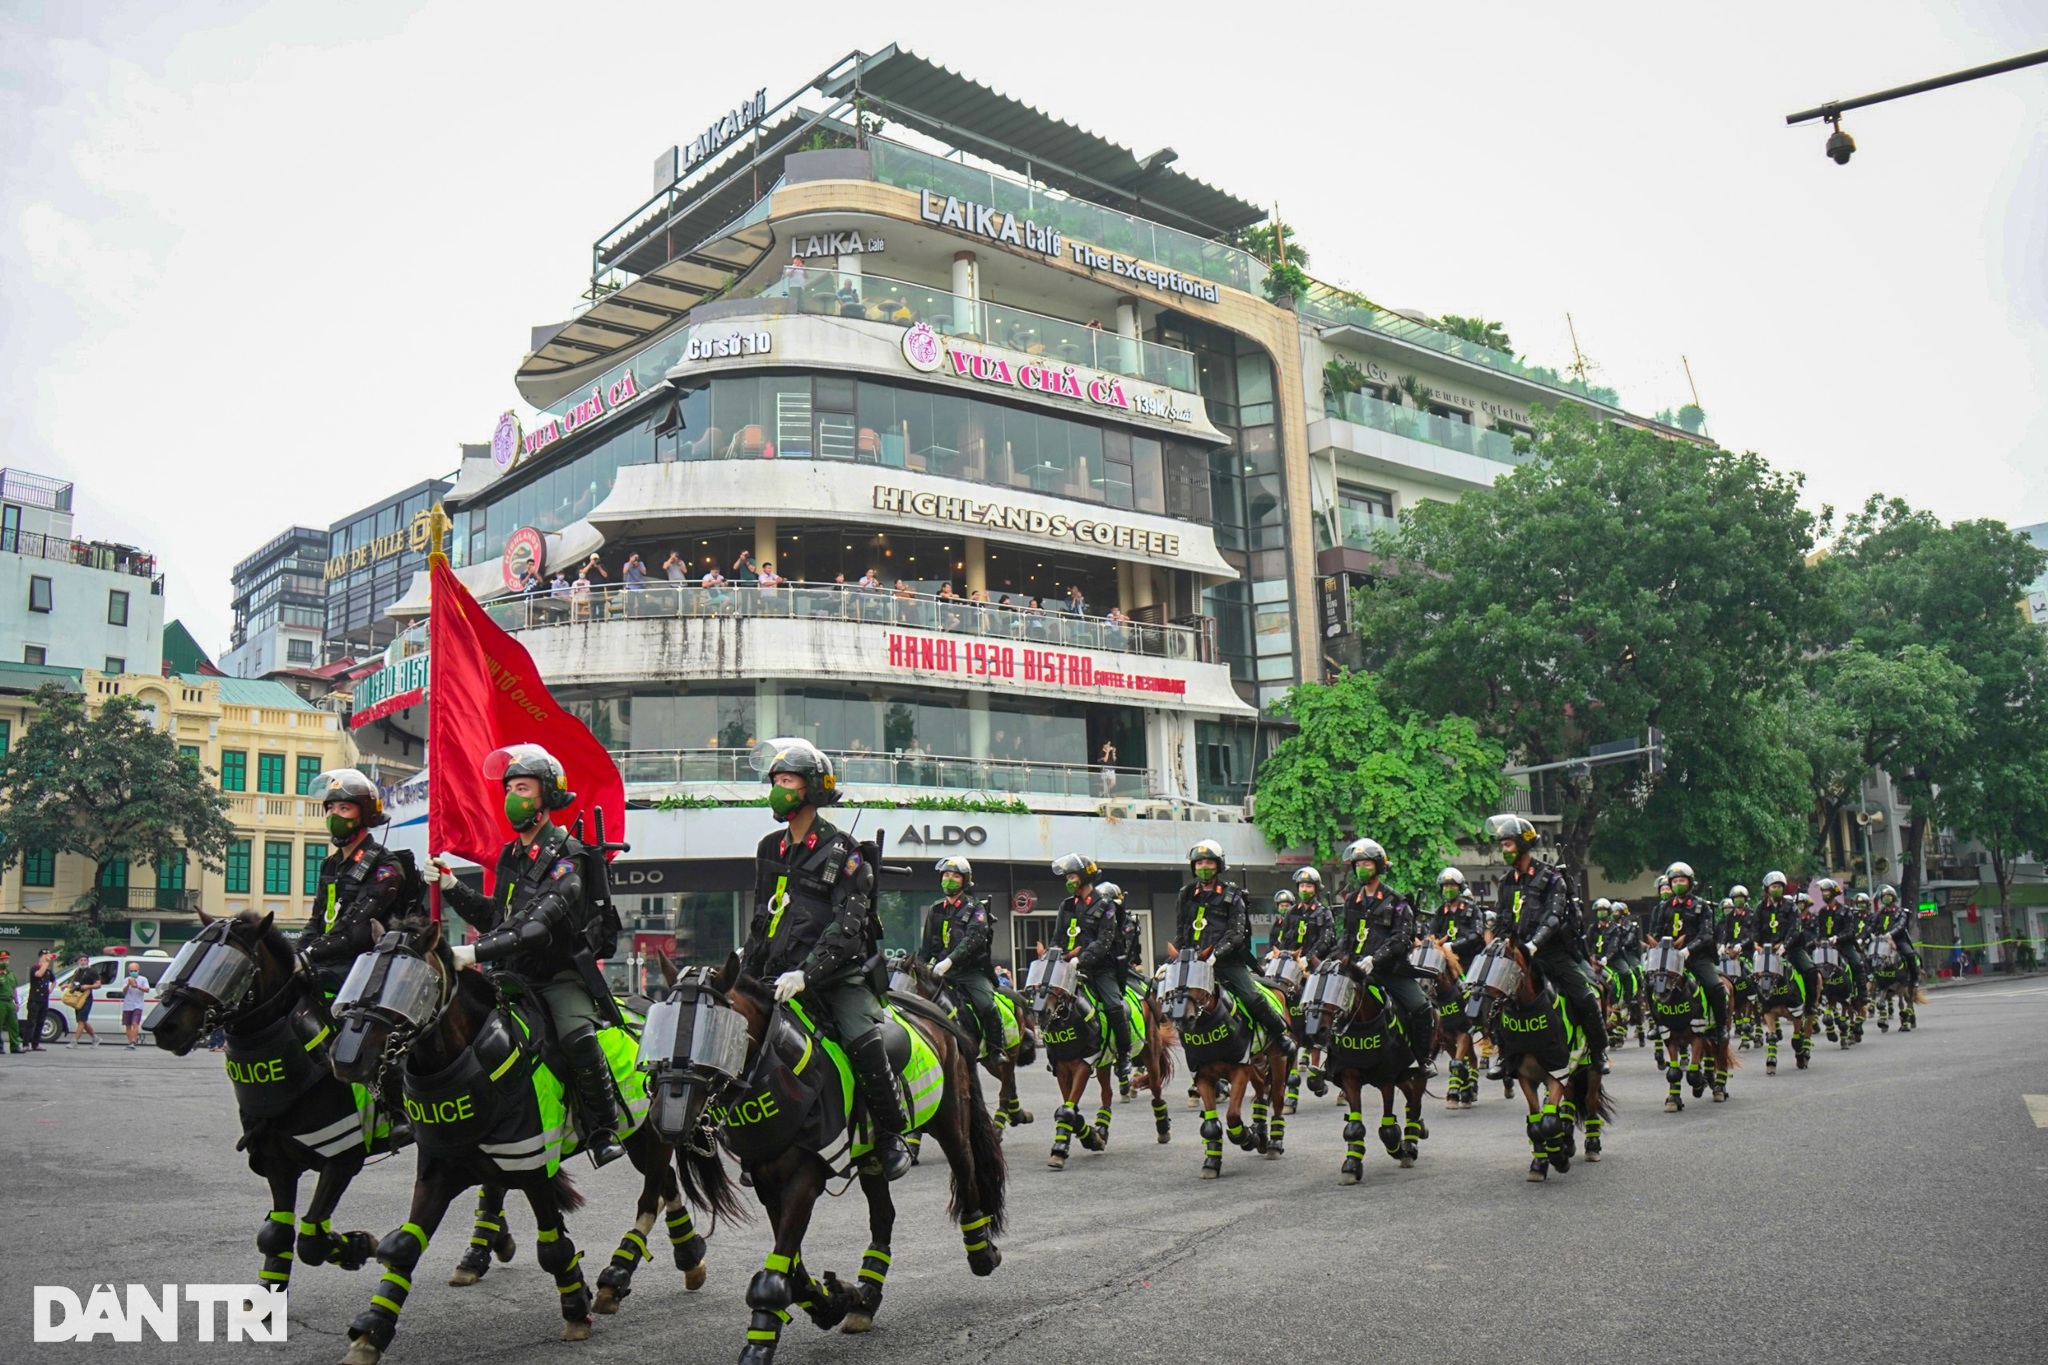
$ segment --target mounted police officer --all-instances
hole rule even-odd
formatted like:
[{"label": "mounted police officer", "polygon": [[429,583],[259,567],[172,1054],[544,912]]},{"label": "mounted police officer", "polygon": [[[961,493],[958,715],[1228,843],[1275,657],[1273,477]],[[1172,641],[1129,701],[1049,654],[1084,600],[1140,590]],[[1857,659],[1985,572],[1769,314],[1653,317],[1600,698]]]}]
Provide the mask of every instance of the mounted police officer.
[{"label": "mounted police officer", "polygon": [[438,857],[431,863],[445,897],[482,935],[474,942],[450,947],[457,967],[497,963],[529,985],[548,1011],[576,1099],[584,1147],[600,1167],[626,1154],[618,1139],[620,1114],[609,1063],[597,1033],[612,1017],[598,1002],[582,968],[590,949],[595,913],[586,890],[586,861],[593,853],[549,818],[550,813],[568,808],[575,800],[561,763],[539,745],[519,744],[497,750],[485,759],[484,774],[502,784],[504,813],[516,836],[502,848],[494,871],[494,894],[489,898],[459,882]]},{"label": "mounted police officer", "polygon": [[1831,878],[1820,878],[1813,884],[1821,902],[1814,910],[1817,936],[1834,941],[1851,973],[1856,1004],[1860,1007],[1868,1002],[1867,966],[1857,940],[1861,918],[1851,903],[1843,896],[1841,886]]},{"label": "mounted police officer", "polygon": [[[1592,1066],[1603,1075],[1609,1071],[1605,1022],[1586,969],[1579,915],[1564,875],[1554,866],[1534,862],[1538,834],[1532,823],[1517,814],[1500,814],[1488,819],[1485,836],[1497,844],[1509,869],[1499,887],[1494,933],[1506,933],[1525,948],[1531,960],[1563,998],[1568,1011],[1588,1039]],[[1490,1079],[1502,1079],[1502,1058],[1497,1054],[1488,1073]]]},{"label": "mounted police officer", "polygon": [[1914,918],[1900,902],[1896,887],[1883,883],[1877,891],[1877,931],[1892,939],[1901,956],[1902,966],[1909,988],[1918,988],[1921,976],[1919,955],[1912,937]]},{"label": "mounted police officer", "polygon": [[1749,889],[1741,884],[1735,884],[1722,904],[1722,913],[1717,925],[1717,941],[1725,947],[1735,949],[1748,941],[1747,921],[1751,910]]},{"label": "mounted police officer", "polygon": [[420,880],[408,856],[391,852],[371,837],[371,830],[389,821],[376,785],[358,769],[344,768],[319,773],[308,792],[322,803],[328,835],[336,850],[322,862],[311,918],[296,943],[327,997],[332,998],[356,957],[375,948],[372,919],[390,928],[408,917],[425,917]]},{"label": "mounted police officer", "polygon": [[1752,951],[1761,946],[1769,946],[1782,952],[1790,970],[1797,974],[1803,987],[1806,1011],[1816,1010],[1819,1000],[1819,984],[1810,952],[1810,932],[1796,900],[1787,896],[1788,882],[1783,871],[1773,870],[1766,873],[1763,883],[1763,899],[1746,920],[1746,942]]},{"label": "mounted police officer", "polygon": [[1390,862],[1383,847],[1370,838],[1359,838],[1346,847],[1342,860],[1352,873],[1356,887],[1343,899],[1344,915],[1339,932],[1339,949],[1347,968],[1369,983],[1379,984],[1398,1013],[1416,1063],[1426,1077],[1436,1074],[1426,1055],[1432,1050],[1435,1028],[1434,1010],[1422,991],[1409,958],[1418,933],[1414,909],[1406,898],[1382,883]]},{"label": "mounted police officer", "polygon": [[991,953],[992,925],[987,900],[968,895],[974,879],[970,860],[959,855],[939,859],[934,869],[940,876],[942,895],[928,906],[920,955],[935,975],[945,980],[965,1003],[980,1034],[983,1048],[992,1055],[1003,1052],[1003,1029],[994,994],[996,981]]},{"label": "mounted police officer", "polygon": [[1098,893],[1116,903],[1123,928],[1117,960],[1127,985],[1144,995],[1154,990],[1154,983],[1144,961],[1143,933],[1136,916],[1123,908],[1123,893],[1121,887],[1113,883],[1098,883]]},{"label": "mounted police officer", "polygon": [[1461,966],[1467,965],[1484,944],[1484,923],[1482,915],[1464,874],[1457,867],[1446,867],[1438,873],[1437,886],[1441,902],[1439,909],[1429,919],[1424,933],[1453,955]]},{"label": "mounted police officer", "polygon": [[871,1170],[897,1180],[912,1162],[904,1135],[911,1126],[898,1081],[888,1059],[882,991],[870,963],[881,936],[875,909],[876,877],[871,854],[819,813],[842,798],[830,760],[801,737],[766,740],[760,751],[772,816],[787,828],[767,833],[756,848],[755,908],[742,956],[743,969],[762,981],[772,981],[777,1004],[801,997],[805,1016],[836,1039],[844,1049],[874,1136]]},{"label": "mounted police officer", "polygon": [[1685,951],[1685,969],[1706,993],[1711,1017],[1709,1040],[1718,1043],[1726,1038],[1727,1004],[1719,975],[1715,908],[1694,896],[1694,874],[1690,865],[1681,861],[1672,863],[1664,872],[1673,894],[1645,935],[1645,943],[1666,935],[1673,937],[1675,946]]},{"label": "mounted police officer", "polygon": [[1120,958],[1125,948],[1124,918],[1117,897],[1098,895],[1096,885],[1101,869],[1091,858],[1071,853],[1052,862],[1051,871],[1062,877],[1068,893],[1060,908],[1060,916],[1056,924],[1054,948],[1075,963],[1098,1007],[1108,1016],[1115,1052],[1115,1072],[1120,1085],[1129,1081],[1133,1046],[1129,1013],[1123,992]]},{"label": "mounted police officer", "polygon": [[1321,899],[1321,874],[1316,868],[1304,867],[1295,872],[1294,891],[1282,891],[1275,896],[1276,918],[1267,946],[1268,952],[1300,954],[1306,966],[1312,966],[1334,948],[1337,936],[1334,913]]},{"label": "mounted police officer", "polygon": [[1222,846],[1214,840],[1201,840],[1189,849],[1188,860],[1193,880],[1180,890],[1177,908],[1175,941],[1169,945],[1169,952],[1192,951],[1213,964],[1217,981],[1243,1004],[1271,1040],[1277,1041],[1291,1061],[1297,1053],[1284,1016],[1256,985],[1250,913],[1241,889],[1223,879],[1226,862]]}]

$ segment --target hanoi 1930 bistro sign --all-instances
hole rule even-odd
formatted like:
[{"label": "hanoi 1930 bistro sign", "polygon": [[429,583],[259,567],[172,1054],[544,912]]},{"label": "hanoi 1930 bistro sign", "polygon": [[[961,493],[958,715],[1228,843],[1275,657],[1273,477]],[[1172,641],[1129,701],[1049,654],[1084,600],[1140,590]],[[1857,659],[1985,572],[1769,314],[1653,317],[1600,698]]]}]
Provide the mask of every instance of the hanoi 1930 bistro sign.
[{"label": "hanoi 1930 bistro sign", "polygon": [[887,634],[889,668],[909,673],[981,678],[1091,693],[1118,691],[1185,695],[1188,686],[1183,679],[1100,668],[1090,656],[1076,652],[893,631]]},{"label": "hanoi 1930 bistro sign", "polygon": [[408,656],[362,680],[356,687],[349,723],[352,730],[424,700],[428,679],[428,653],[422,652]]}]

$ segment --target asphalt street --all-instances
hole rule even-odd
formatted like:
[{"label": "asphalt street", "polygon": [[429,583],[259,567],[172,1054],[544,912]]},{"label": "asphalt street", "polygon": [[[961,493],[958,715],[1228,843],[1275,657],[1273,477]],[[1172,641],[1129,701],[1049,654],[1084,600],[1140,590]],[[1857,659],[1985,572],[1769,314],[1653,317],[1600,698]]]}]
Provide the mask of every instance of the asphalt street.
[{"label": "asphalt street", "polygon": [[[1682,1115],[1662,1114],[1663,1078],[1632,1044],[1617,1054],[1618,1115],[1603,1162],[1528,1184],[1520,1108],[1488,1085],[1476,1110],[1424,1109],[1432,1134],[1415,1169],[1402,1172],[1369,1138],[1365,1182],[1340,1188],[1341,1112],[1305,1095],[1283,1158],[1266,1161],[1227,1147],[1223,1179],[1202,1183],[1197,1118],[1174,1086],[1172,1143],[1157,1145],[1144,1104],[1118,1104],[1110,1149],[1046,1169],[1054,1091],[1042,1068],[1024,1081],[1038,1123],[1010,1134],[1010,1230],[994,1277],[972,1278],[944,1210],[944,1167],[936,1149],[897,1187],[900,1213],[886,1301],[869,1336],[824,1335],[798,1317],[777,1359],[795,1365],[1362,1360],[2041,1361],[2048,1352],[2041,1282],[2048,1262],[2048,1128],[2037,1127],[2024,1096],[2048,1096],[2048,983],[2037,978],[1935,991],[1916,1034],[1878,1036],[1849,1052],[1823,1045],[1811,1071],[1764,1076],[1760,1054],[1745,1053],[1727,1105],[1691,1100]],[[116,1046],[1,1058],[0,1360],[38,1362],[337,1361],[375,1273],[302,1269],[290,1288],[290,1341],[281,1345],[199,1343],[188,1310],[177,1344],[31,1344],[32,1286],[254,1282],[265,1193],[233,1148],[238,1129],[219,1055],[170,1056]],[[665,1257],[641,1269],[633,1297],[584,1344],[562,1344],[553,1281],[533,1263],[531,1213],[513,1205],[519,1257],[467,1290],[444,1285],[466,1238],[471,1200],[462,1200],[428,1252],[387,1362],[732,1361],[744,1337],[744,1287],[769,1245],[762,1222],[716,1229],[706,1286],[690,1295]],[[634,1178],[622,1166],[597,1172],[571,1164],[591,1203],[569,1225],[590,1261],[601,1262],[630,1221]],[[336,1226],[387,1232],[406,1216],[410,1155],[370,1167],[344,1201]],[[857,1190],[817,1210],[805,1260],[851,1279],[867,1234]]]}]

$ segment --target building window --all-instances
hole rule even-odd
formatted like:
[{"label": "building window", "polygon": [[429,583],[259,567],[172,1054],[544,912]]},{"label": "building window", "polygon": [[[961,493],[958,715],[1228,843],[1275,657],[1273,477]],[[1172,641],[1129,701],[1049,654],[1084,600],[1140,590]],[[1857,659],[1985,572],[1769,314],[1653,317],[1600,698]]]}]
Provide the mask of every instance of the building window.
[{"label": "building window", "polygon": [[292,845],[288,842],[266,841],[265,850],[263,883],[265,895],[289,895]]},{"label": "building window", "polygon": [[291,639],[286,642],[286,654],[287,662],[297,664],[312,664],[314,657],[313,642],[302,639]]},{"label": "building window", "polygon": [[98,903],[102,909],[128,909],[128,865],[126,859],[111,859],[101,868],[98,880]]},{"label": "building window", "polygon": [[8,751],[11,739],[11,721],[4,719],[0,719],[0,756],[4,756]]},{"label": "building window", "polygon": [[181,892],[186,888],[187,856],[184,850],[179,850],[174,858],[167,858],[156,866],[156,884],[159,891],[172,892]]},{"label": "building window", "polygon": [[1392,493],[1350,484],[1339,484],[1339,505],[1376,516],[1391,519],[1394,515]]},{"label": "building window", "polygon": [[32,576],[30,581],[29,610],[36,613],[50,613],[53,609],[53,592],[52,579],[44,576]]},{"label": "building window", "polygon": [[303,847],[302,893],[308,896],[314,895],[318,890],[322,866],[326,853],[326,846],[318,843],[307,843]]},{"label": "building window", "polygon": [[250,887],[251,853],[251,842],[245,839],[231,841],[227,848],[225,862],[225,891],[230,894],[248,894]]},{"label": "building window", "polygon": [[178,745],[178,752],[182,758],[189,758],[196,763],[200,756],[200,748],[195,745]]},{"label": "building window", "polygon": [[42,665],[46,663],[46,652],[45,647],[36,645],[25,645],[23,653],[23,659],[24,663],[35,665]]},{"label": "building window", "polygon": [[23,856],[23,883],[25,887],[53,887],[55,880],[55,852],[46,848],[27,850]]},{"label": "building window", "polygon": [[129,592],[121,590],[110,590],[107,619],[109,624],[124,627],[129,624]]},{"label": "building window", "polygon": [[276,753],[261,753],[258,757],[257,789],[259,793],[284,794],[285,755]]},{"label": "building window", "polygon": [[103,672],[112,675],[126,674],[125,659],[117,656],[105,656]]},{"label": "building window", "polygon": [[221,790],[239,792],[247,790],[246,751],[224,749],[221,753]]},{"label": "building window", "polygon": [[296,795],[310,795],[312,784],[321,771],[321,761],[319,757],[301,755],[296,760]]}]

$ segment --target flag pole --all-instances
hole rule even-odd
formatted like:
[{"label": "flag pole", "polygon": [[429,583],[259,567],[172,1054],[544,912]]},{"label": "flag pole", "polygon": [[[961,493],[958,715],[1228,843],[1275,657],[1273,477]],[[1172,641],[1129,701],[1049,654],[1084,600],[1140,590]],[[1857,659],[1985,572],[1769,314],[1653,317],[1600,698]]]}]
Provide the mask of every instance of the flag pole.
[{"label": "flag pole", "polygon": [[[440,502],[434,502],[429,510],[427,523],[429,547],[428,564],[429,579],[428,642],[428,675],[426,691],[428,706],[432,707],[434,656],[432,645],[433,623],[433,576],[436,570],[446,566],[448,561],[444,548],[446,536],[452,522]],[[430,919],[438,925],[443,919],[442,892],[439,878],[434,876],[429,885],[429,903]],[[431,813],[433,779],[429,776],[429,800]],[[430,845],[433,826],[430,815],[428,829]],[[428,731],[431,740],[432,726],[430,709]],[[430,861],[436,854],[430,846],[428,850]]]}]

